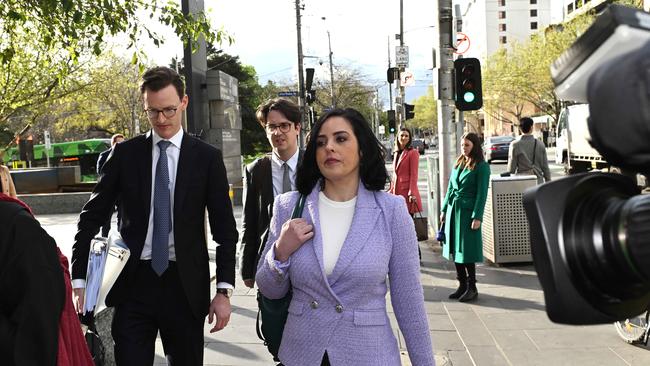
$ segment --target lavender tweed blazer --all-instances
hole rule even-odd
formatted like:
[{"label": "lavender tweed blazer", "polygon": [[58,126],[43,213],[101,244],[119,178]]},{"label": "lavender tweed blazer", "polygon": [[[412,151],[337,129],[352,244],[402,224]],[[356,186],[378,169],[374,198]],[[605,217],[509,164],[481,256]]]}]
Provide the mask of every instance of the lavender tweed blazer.
[{"label": "lavender tweed blazer", "polygon": [[381,192],[368,191],[360,182],[353,221],[332,274],[328,277],[324,272],[322,235],[320,231],[318,205],[318,184],[307,198],[302,217],[314,225],[314,236],[290,256],[288,267],[283,269],[276,266],[272,249],[280,233],[282,224],[288,220],[299,196],[297,192],[282,194],[276,198],[269,237],[257,270],[256,279],[260,291],[269,298],[282,298],[292,286],[293,295],[279,353],[280,361],[287,366],[319,366],[326,350],[333,366],[356,366],[401,365],[397,341],[389,323],[386,301],[387,280],[390,281],[392,305],[400,328],[404,336],[411,362],[415,366],[427,366],[435,364],[420,279],[417,243],[413,222],[407,211],[403,197]]}]

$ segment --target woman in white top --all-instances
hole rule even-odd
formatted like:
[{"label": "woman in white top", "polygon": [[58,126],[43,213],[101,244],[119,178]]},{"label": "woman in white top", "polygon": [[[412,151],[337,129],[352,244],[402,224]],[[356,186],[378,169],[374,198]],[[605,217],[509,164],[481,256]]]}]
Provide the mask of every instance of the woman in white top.
[{"label": "woman in white top", "polygon": [[[388,178],[384,163],[383,148],[360,113],[352,109],[336,109],[325,114],[312,129],[302,163],[297,172],[297,191],[276,197],[268,240],[257,270],[256,281],[263,295],[272,299],[283,298],[291,288],[293,292],[278,358],[285,366],[322,365],[400,365],[400,353],[386,310],[387,279],[390,283],[392,305],[413,365],[435,365],[420,279],[417,243],[413,222],[401,197],[383,191]],[[307,196],[302,218],[290,219],[300,195]]]}]

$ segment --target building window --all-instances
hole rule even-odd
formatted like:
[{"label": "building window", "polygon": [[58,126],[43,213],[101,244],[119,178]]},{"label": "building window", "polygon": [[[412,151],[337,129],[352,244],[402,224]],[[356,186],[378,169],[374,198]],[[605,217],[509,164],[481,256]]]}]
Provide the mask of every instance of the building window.
[{"label": "building window", "polygon": [[569,3],[571,4],[568,4],[567,9],[567,14],[571,14],[573,11],[574,10],[573,3]]},{"label": "building window", "polygon": [[537,4],[537,0],[530,0],[530,4],[533,5]]},{"label": "building window", "polygon": [[531,22],[530,25],[531,30],[537,30],[538,28],[538,23],[536,22]]},{"label": "building window", "polygon": [[537,15],[537,10],[535,9],[531,9],[530,12],[530,16],[532,17],[536,17]]},{"label": "building window", "polygon": [[506,6],[506,0],[498,0],[498,5],[501,6]]},{"label": "building window", "polygon": [[506,17],[506,12],[504,11],[499,11],[498,14],[498,18],[501,19],[505,19]]},{"label": "building window", "polygon": [[499,39],[500,44],[506,44],[507,40],[506,36],[500,36]]},{"label": "building window", "polygon": [[499,31],[501,32],[505,32],[506,30],[506,24],[499,24]]}]

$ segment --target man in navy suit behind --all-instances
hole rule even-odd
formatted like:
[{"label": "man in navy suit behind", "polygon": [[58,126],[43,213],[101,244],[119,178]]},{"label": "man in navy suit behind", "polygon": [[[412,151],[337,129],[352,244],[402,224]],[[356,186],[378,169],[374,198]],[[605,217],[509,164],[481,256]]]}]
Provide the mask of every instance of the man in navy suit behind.
[{"label": "man in navy suit behind", "polygon": [[[203,365],[203,328],[206,315],[210,324],[214,323],[211,333],[222,329],[228,324],[231,312],[230,298],[235,281],[235,251],[238,235],[228,192],[229,188],[221,151],[183,132],[180,120],[189,100],[184,91],[184,84],[177,72],[167,67],[155,67],[144,73],[141,88],[145,111],[152,127],[151,131],[115,146],[111,155],[104,165],[98,183],[80,215],[72,256],[72,273],[75,304],[79,312],[83,306],[85,280],[90,241],[110,214],[117,198],[120,198],[122,221],[120,232],[131,253],[130,259],[106,298],[107,305],[115,307],[112,335],[115,342],[115,356],[118,365],[153,365],[156,335],[160,333],[168,365]],[[216,254],[217,295],[210,301],[210,274],[204,224],[206,207],[213,240],[219,244]]]},{"label": "man in navy suit behind", "polygon": [[[110,155],[115,145],[124,141],[124,135],[120,134],[114,134],[111,138],[111,147],[103,152],[99,154],[98,159],[96,165],[96,170],[98,177],[101,173],[102,167]],[[102,237],[107,237],[110,231],[111,221],[111,217],[109,217],[105,224],[102,226],[101,233]],[[119,228],[121,219],[120,215],[118,210],[117,224]]]}]

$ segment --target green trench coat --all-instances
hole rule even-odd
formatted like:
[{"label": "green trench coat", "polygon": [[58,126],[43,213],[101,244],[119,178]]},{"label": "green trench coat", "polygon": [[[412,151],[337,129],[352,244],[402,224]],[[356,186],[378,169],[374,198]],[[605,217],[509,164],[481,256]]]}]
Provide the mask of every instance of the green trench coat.
[{"label": "green trench coat", "polygon": [[458,263],[475,263],[483,261],[481,229],[471,230],[471,223],[473,219],[482,220],[487,195],[490,173],[490,167],[484,160],[476,165],[474,170],[464,169],[458,167],[453,169],[449,181],[447,192],[441,208],[445,215],[444,231],[446,235],[446,241],[443,246],[443,257]]}]

